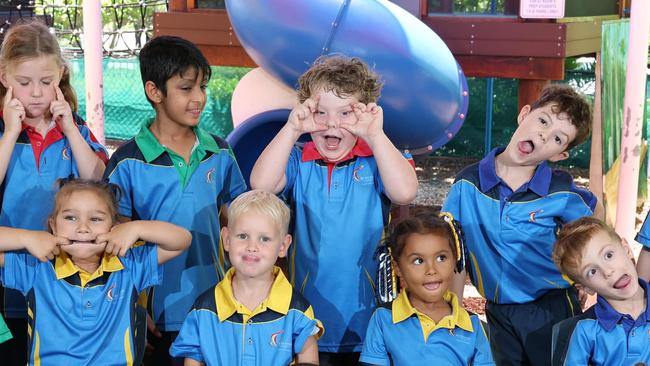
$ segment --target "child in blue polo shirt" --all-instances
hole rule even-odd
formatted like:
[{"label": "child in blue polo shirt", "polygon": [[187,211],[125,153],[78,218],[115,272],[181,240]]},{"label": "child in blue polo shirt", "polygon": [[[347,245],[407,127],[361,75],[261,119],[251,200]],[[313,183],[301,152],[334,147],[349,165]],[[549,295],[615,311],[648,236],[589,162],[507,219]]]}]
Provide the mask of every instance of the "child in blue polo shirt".
[{"label": "child in blue polo shirt", "polygon": [[564,326],[558,336],[568,338],[568,342],[557,342],[553,358],[553,365],[574,365],[615,366],[632,365],[650,360],[650,311],[648,306],[649,294],[648,283],[638,277],[632,253],[627,243],[602,221],[588,216],[565,225],[560,232],[553,253],[553,258],[560,270],[591,294],[597,293],[597,303],[583,314],[567,321],[570,326]]},{"label": "child in blue polo shirt", "polygon": [[[141,348],[133,343],[142,330],[134,329],[138,292],[161,281],[159,265],[178,255],[189,246],[191,235],[186,229],[160,221],[134,221],[118,225],[117,202],[113,188],[110,184],[83,180],[71,180],[63,184],[55,197],[54,208],[49,218],[49,232],[0,227],[0,279],[5,287],[16,289],[27,297],[30,332],[28,365],[132,365]],[[139,239],[158,244],[132,247]]]},{"label": "child in blue polo shirt", "polygon": [[185,366],[202,364],[215,365],[285,366],[293,361],[318,365],[318,349],[316,338],[323,332],[320,322],[315,320],[312,308],[298,292],[294,290],[279,267],[274,266],[278,258],[284,257],[291,243],[291,236],[287,232],[290,215],[289,208],[277,197],[271,193],[260,190],[252,190],[241,195],[233,201],[228,210],[228,225],[222,229],[222,236],[232,267],[221,282],[201,295],[196,301],[170,351],[174,357],[185,357]]},{"label": "child in blue polo shirt", "polygon": [[[247,188],[231,150],[224,140],[205,131],[198,126],[201,113],[207,101],[205,87],[211,76],[211,68],[199,49],[189,41],[176,37],[162,36],[150,40],[142,49],[139,55],[140,67],[145,93],[156,112],[156,118],[143,124],[135,138],[122,145],[111,157],[105,176],[124,190],[119,207],[120,214],[126,218],[167,221],[188,229],[193,235],[191,247],[178,257],[163,266],[163,281],[149,293],[149,311],[158,329],[150,327],[149,340],[154,349],[150,361],[152,365],[162,366],[171,364],[169,349],[194,301],[202,293],[215,286],[224,274],[224,256],[219,247],[219,210]],[[181,359],[173,361],[182,364]]]},{"label": "child in blue polo shirt", "polygon": [[[89,179],[101,179],[108,156],[104,148],[98,143],[85,123],[75,112],[77,108],[77,100],[70,82],[70,73],[55,37],[45,25],[37,21],[14,24],[5,35],[0,52],[0,100],[3,106],[0,115],[0,226],[34,230],[45,230],[47,226],[47,214],[51,212],[56,179],[73,176]],[[25,299],[16,290],[0,291],[1,309],[14,336],[13,340],[0,345],[0,353],[8,364],[26,364],[27,327]]]},{"label": "child in blue polo shirt", "polygon": [[[553,85],[544,89],[537,101],[523,107],[517,119],[519,124],[507,146],[496,148],[479,162],[463,169],[457,176],[441,209],[450,213],[461,223],[466,236],[470,262],[468,270],[474,285],[487,300],[486,313],[493,356],[498,365],[550,365],[551,327],[557,322],[573,316],[581,311],[576,291],[552,262],[551,253],[557,230],[561,224],[583,216],[602,215],[602,207],[592,193],[575,185],[571,176],[560,170],[551,170],[546,161],[556,162],[567,158],[571,148],[580,144],[588,137],[591,127],[591,114],[589,105],[582,96],[566,85]],[[465,272],[455,277],[452,288],[461,298],[465,278]]]},{"label": "child in blue polo shirt", "polygon": [[450,214],[423,211],[401,221],[395,225],[388,240],[392,261],[391,265],[403,289],[392,303],[377,309],[370,320],[360,361],[372,365],[400,366],[419,365],[494,365],[486,335],[481,322],[476,315],[469,315],[453,292],[448,289],[454,274],[461,271],[465,264],[465,250],[462,233]]},{"label": "child in blue polo shirt", "polygon": [[[326,56],[317,60],[309,70],[300,77],[298,95],[301,104],[293,109],[286,124],[261,154],[251,173],[251,186],[282,194],[287,198],[294,213],[294,245],[290,254],[289,270],[292,283],[313,304],[317,318],[321,319],[327,331],[319,341],[321,365],[335,365],[356,364],[370,317],[375,306],[374,281],[377,265],[374,253],[388,220],[390,203],[407,204],[415,198],[418,183],[410,156],[406,158],[396,149],[384,133],[382,108],[375,103],[380,94],[382,83],[361,59],[339,56]],[[295,144],[303,133],[310,133],[312,141],[301,146]]]}]

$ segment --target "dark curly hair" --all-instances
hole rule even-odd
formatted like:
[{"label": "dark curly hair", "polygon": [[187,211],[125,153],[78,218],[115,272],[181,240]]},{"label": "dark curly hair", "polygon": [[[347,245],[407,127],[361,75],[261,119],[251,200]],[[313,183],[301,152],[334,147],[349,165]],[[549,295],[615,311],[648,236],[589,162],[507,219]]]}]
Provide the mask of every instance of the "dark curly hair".
[{"label": "dark curly hair", "polygon": [[366,63],[360,59],[355,57],[348,57],[340,55],[326,55],[318,58],[309,69],[298,79],[298,97],[301,104],[320,88],[324,88],[327,91],[332,91],[336,96],[340,97],[357,96],[360,102],[366,104],[378,101],[383,84],[378,75],[370,69]]}]

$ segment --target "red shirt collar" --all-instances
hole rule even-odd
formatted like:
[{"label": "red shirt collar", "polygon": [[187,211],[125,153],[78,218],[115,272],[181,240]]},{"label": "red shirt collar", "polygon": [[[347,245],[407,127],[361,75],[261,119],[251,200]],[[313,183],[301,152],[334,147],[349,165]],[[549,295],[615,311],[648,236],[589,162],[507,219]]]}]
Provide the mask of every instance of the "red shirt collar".
[{"label": "red shirt collar", "polygon": [[[352,159],[353,158],[358,156],[361,157],[365,157],[372,156],[373,154],[372,150],[364,140],[358,138],[355,144],[349,153],[340,160],[335,163],[337,163]],[[302,162],[317,160],[325,160],[322,156],[318,151],[313,141],[309,141],[303,145]]]}]

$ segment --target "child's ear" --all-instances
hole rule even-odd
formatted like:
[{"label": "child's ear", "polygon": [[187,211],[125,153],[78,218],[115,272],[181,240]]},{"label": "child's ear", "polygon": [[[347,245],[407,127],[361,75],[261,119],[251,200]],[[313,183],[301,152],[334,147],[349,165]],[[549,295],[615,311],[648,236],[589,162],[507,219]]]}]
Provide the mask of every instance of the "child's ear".
[{"label": "child's ear", "polygon": [[7,89],[9,87],[8,82],[6,78],[6,72],[2,72],[1,74],[0,72],[0,83]]},{"label": "child's ear", "polygon": [[531,109],[530,105],[525,105],[521,110],[517,118],[518,125],[519,124],[520,124],[529,113],[530,113]]},{"label": "child's ear", "polygon": [[223,245],[223,247],[225,251],[229,251],[230,247],[230,243],[228,227],[227,226],[223,226],[221,230],[221,237]]},{"label": "child's ear", "polygon": [[634,261],[634,255],[629,244],[628,243],[625,238],[621,238],[621,244],[626,252],[627,256]]},{"label": "child's ear", "polygon": [[279,252],[278,257],[281,258],[285,257],[287,254],[288,249],[290,246],[292,241],[292,237],[290,234],[286,234],[282,241]]},{"label": "child's ear", "polygon": [[150,81],[146,81],[144,86],[146,95],[150,100],[157,104],[161,102],[163,97],[162,91],[158,88],[154,82],[149,80]]},{"label": "child's ear", "polygon": [[587,293],[592,296],[596,294],[596,292],[590,288],[583,285],[584,284],[578,283],[574,283],[574,287],[579,291],[583,291]]},{"label": "child's ear", "polygon": [[565,150],[549,158],[548,161],[555,162],[561,161],[567,159],[569,156],[569,152]]},{"label": "child's ear", "polygon": [[48,224],[49,228],[52,233],[52,234],[56,236],[56,230],[55,223],[52,217],[49,217],[48,220]]}]

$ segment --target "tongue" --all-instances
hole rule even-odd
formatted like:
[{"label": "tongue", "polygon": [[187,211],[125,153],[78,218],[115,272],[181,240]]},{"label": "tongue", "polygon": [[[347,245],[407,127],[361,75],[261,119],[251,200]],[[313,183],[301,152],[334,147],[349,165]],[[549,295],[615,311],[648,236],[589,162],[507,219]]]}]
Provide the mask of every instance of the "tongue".
[{"label": "tongue", "polygon": [[326,143],[329,149],[335,149],[337,148],[339,144],[341,139],[336,137],[326,137]]},{"label": "tongue", "polygon": [[624,275],[614,284],[614,288],[619,289],[626,287],[629,283],[630,282],[630,278],[628,275]]},{"label": "tongue", "polygon": [[519,143],[519,148],[522,152],[527,154],[532,152],[534,148],[534,147],[531,141],[523,141]]}]

